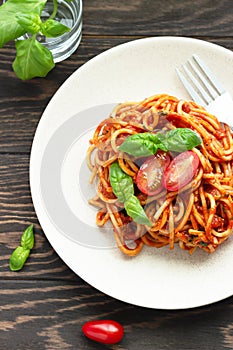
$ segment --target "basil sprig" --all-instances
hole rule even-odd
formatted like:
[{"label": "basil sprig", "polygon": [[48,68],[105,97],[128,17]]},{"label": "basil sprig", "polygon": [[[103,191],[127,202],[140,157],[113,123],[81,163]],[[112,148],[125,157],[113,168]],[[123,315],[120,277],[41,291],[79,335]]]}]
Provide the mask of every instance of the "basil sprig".
[{"label": "basil sprig", "polygon": [[155,134],[147,132],[138,134],[133,134],[126,138],[124,142],[120,145],[119,149],[124,152],[136,157],[140,157],[149,156],[155,154],[159,149],[166,152],[168,151],[181,152],[191,149],[201,144],[202,140],[200,136],[195,132],[188,128],[177,128],[164,133],[157,133]]},{"label": "basil sprig", "polygon": [[30,225],[24,232],[22,235],[21,240],[21,245],[16,248],[11,255],[10,260],[9,266],[12,271],[18,271],[22,269],[30,253],[30,250],[33,248],[34,244],[34,240],[33,225]]},{"label": "basil sprig", "polygon": [[154,134],[147,132],[148,133],[144,133],[134,134],[126,138],[124,142],[120,145],[120,150],[128,153],[132,155],[137,157],[144,156],[149,156],[155,154],[159,148],[164,151],[168,151],[168,150],[164,141],[165,137],[163,134]]},{"label": "basil sprig", "polygon": [[[42,34],[47,37],[57,37],[71,30],[70,28],[55,20],[56,11],[55,10],[48,20],[44,21],[41,20],[42,11],[47,1],[47,0],[9,0],[0,6],[0,49],[8,42],[19,38],[26,33],[30,33],[31,37],[24,40],[16,40],[16,57],[12,66],[15,73],[21,80],[28,80],[37,77],[44,77],[54,68],[55,64],[51,52],[37,40],[37,35]],[[57,0],[53,0],[54,9],[57,9]]]},{"label": "basil sprig", "polygon": [[134,187],[133,182],[131,177],[123,171],[117,162],[116,162],[111,165],[110,170],[110,183],[112,187],[114,193],[120,202],[124,203],[124,207],[127,213],[135,222],[146,225],[151,226],[153,225],[147,216],[137,197],[134,194]]}]

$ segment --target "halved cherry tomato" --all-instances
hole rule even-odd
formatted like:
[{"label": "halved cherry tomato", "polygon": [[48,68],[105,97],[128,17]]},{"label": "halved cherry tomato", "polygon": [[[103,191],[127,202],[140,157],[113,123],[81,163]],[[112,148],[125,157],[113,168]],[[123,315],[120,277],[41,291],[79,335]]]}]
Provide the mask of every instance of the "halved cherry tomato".
[{"label": "halved cherry tomato", "polygon": [[169,191],[176,191],[183,187],[192,180],[198,168],[199,164],[199,157],[192,151],[186,151],[181,153],[173,159],[169,165],[164,172],[163,179],[163,186]]},{"label": "halved cherry tomato", "polygon": [[97,320],[95,321],[91,321],[87,322],[83,325],[82,330],[85,336],[92,340],[102,343],[107,344],[115,344],[119,342],[122,338],[124,334],[124,331],[122,326],[118,322],[111,320]]},{"label": "halved cherry tomato", "polygon": [[137,186],[142,193],[149,195],[147,196],[152,196],[157,194],[163,189],[162,178],[163,174],[170,162],[170,159],[167,153],[158,151],[155,155],[148,158],[141,166],[137,174],[136,181]]}]

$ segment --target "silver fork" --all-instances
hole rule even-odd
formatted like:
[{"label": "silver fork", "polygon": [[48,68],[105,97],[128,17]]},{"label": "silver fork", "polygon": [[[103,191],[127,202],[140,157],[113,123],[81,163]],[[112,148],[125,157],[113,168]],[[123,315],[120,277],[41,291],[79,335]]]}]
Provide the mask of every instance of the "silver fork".
[{"label": "silver fork", "polygon": [[196,54],[194,54],[191,59],[188,60],[186,64],[182,66],[182,70],[177,68],[176,67],[176,72],[181,81],[191,97],[196,103],[206,108],[210,113],[214,115],[218,118],[220,122],[224,122],[231,126],[233,125],[233,101],[230,95],[218,81],[214,75],[210,70]]}]

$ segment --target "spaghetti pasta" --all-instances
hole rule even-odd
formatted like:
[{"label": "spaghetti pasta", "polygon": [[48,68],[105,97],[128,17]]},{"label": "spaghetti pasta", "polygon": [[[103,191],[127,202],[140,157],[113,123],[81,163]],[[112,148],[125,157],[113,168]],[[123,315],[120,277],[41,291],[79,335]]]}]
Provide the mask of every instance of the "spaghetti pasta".
[{"label": "spaghetti pasta", "polygon": [[[88,202],[97,207],[98,211],[96,219],[97,225],[101,226],[111,220],[116,241],[120,250],[127,255],[134,256],[140,252],[144,245],[159,248],[167,246],[172,250],[176,243],[183,249],[192,253],[198,248],[210,253],[214,252],[232,233],[233,223],[233,133],[228,125],[220,123],[217,118],[209,113],[202,107],[191,101],[180,100],[175,97],[164,94],[149,97],[139,102],[128,102],[117,105],[110,115],[98,125],[91,140],[87,155],[87,160],[91,173],[91,184],[96,179],[98,183],[96,196]],[[123,152],[119,147],[127,137],[135,134],[165,132],[178,128],[189,128],[200,135],[202,143],[191,150],[199,160],[200,164],[192,179],[182,187],[171,191],[163,188],[157,193],[149,196],[139,190],[136,181],[142,159]],[[114,162],[118,163],[123,172],[130,176],[135,187],[135,194],[151,223],[151,226],[135,222],[126,212],[123,204],[114,193],[110,180],[110,167]],[[176,154],[171,152],[170,157],[174,158]]]}]

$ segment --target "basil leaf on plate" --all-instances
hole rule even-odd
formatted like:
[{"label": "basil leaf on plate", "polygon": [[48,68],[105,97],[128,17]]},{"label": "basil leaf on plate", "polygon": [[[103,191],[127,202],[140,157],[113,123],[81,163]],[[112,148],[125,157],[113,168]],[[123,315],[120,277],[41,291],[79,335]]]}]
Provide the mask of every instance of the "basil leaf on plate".
[{"label": "basil leaf on plate", "polygon": [[200,136],[195,132],[188,128],[177,128],[163,133],[157,133],[155,134],[147,132],[145,133],[134,134],[126,138],[124,142],[120,145],[119,149],[124,152],[136,157],[142,157],[154,155],[159,149],[166,152],[169,151],[182,152],[187,150],[191,150],[192,148],[197,146],[201,144],[202,140]]},{"label": "basil leaf on plate", "polygon": [[135,222],[146,225],[151,226],[152,225],[138,199],[134,194],[134,186],[132,178],[127,174],[123,171],[117,162],[116,162],[111,165],[110,170],[110,183],[112,187],[114,193],[120,202],[123,202],[125,209],[127,213]]},{"label": "basil leaf on plate", "polygon": [[156,153],[158,149],[163,149],[161,150],[167,151],[166,145],[164,143],[163,145],[162,137],[161,137],[157,134],[147,132],[145,133],[134,134],[126,138],[124,142],[119,146],[120,150],[136,157],[141,157],[148,156],[152,155]]},{"label": "basil leaf on plate", "polygon": [[140,203],[140,202],[136,196],[132,195],[124,204],[125,209],[128,215],[137,223],[149,226],[153,226],[153,225],[147,216],[143,208]]},{"label": "basil leaf on plate", "polygon": [[134,194],[134,187],[133,182],[131,177],[123,171],[117,162],[116,162],[111,165],[110,170],[110,183],[112,187],[114,193],[120,202],[125,202],[128,198]]},{"label": "basil leaf on plate", "polygon": [[178,128],[170,130],[166,134],[166,138],[165,140],[167,148],[171,151],[177,152],[181,152],[189,150],[201,144],[202,140],[200,136],[195,132],[188,128]]}]

